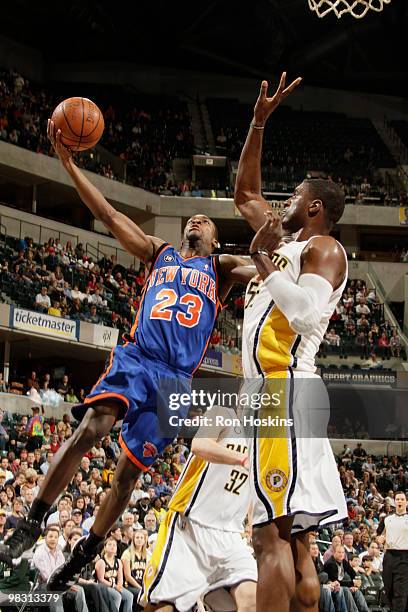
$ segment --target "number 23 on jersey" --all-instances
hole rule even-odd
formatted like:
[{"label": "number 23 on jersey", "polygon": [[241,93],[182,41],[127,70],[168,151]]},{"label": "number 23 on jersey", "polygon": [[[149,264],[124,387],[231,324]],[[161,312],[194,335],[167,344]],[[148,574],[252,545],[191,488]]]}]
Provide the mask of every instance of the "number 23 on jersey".
[{"label": "number 23 on jersey", "polygon": [[175,306],[177,302],[181,305],[188,306],[185,312],[179,311],[174,315],[179,325],[186,327],[193,327],[198,324],[203,306],[203,302],[200,296],[191,293],[187,293],[180,296],[172,289],[167,289],[163,288],[157,293],[156,298],[157,303],[153,305],[150,315],[150,319],[157,319],[167,321],[171,321],[173,317],[174,313],[171,307]]}]

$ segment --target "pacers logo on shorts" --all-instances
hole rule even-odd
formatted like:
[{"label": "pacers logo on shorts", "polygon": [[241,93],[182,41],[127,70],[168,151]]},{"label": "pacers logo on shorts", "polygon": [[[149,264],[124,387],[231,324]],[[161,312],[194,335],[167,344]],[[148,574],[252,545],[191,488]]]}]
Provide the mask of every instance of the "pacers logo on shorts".
[{"label": "pacers logo on shorts", "polygon": [[149,565],[147,569],[146,575],[147,573],[147,578],[150,578],[154,575],[155,571],[155,567],[153,565]]},{"label": "pacers logo on shorts", "polygon": [[286,486],[288,482],[288,478],[284,472],[278,469],[273,469],[269,471],[266,477],[266,483],[269,489],[274,492],[279,492],[283,490]]}]

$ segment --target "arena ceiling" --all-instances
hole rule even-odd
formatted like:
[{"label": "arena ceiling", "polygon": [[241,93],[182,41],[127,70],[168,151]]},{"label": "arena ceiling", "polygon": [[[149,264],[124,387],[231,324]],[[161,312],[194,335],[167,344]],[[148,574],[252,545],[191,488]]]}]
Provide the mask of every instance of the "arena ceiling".
[{"label": "arena ceiling", "polygon": [[292,75],[302,75],[308,84],[408,96],[406,50],[408,30],[408,0],[394,0],[380,13],[372,13],[358,21],[348,16],[338,20],[333,15],[320,19],[308,9],[307,0],[234,0],[210,0],[185,3],[160,0],[153,2],[113,2],[105,0],[44,0],[37,2],[26,0],[13,0],[2,13],[0,32],[40,50],[47,61],[114,60],[197,70],[263,78],[285,69]]}]

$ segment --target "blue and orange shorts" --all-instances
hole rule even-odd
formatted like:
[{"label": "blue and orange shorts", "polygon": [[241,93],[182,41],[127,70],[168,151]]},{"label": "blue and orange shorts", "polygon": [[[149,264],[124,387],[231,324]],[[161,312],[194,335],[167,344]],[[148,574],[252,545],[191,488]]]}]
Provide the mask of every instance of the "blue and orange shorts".
[{"label": "blue and orange shorts", "polygon": [[169,397],[178,397],[182,394],[190,394],[191,376],[147,355],[132,342],[113,349],[108,366],[83,403],[72,407],[72,414],[78,420],[82,420],[89,407],[96,406],[105,400],[116,401],[120,406],[118,420],[123,420],[119,443],[130,460],[142,470],[148,470],[165,448],[174,441],[180,429],[178,422],[186,416],[190,405],[185,400],[176,410],[170,407]]}]

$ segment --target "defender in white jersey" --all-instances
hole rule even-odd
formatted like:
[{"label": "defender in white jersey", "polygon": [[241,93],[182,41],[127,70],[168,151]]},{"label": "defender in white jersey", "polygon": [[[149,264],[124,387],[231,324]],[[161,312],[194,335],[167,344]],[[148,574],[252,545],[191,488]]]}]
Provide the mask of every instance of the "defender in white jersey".
[{"label": "defender in white jersey", "polygon": [[[230,587],[238,612],[255,612],[257,569],[253,555],[241,535],[250,504],[248,445],[243,430],[220,426],[201,428],[193,441],[192,449],[169,504],[169,510],[159,530],[157,543],[144,575],[143,589],[138,602],[142,604],[149,603],[145,610],[167,610],[166,603],[181,612],[185,612],[193,606],[199,597],[223,587]],[[238,419],[235,410],[215,408],[209,414],[215,424],[215,415]]]},{"label": "defender in white jersey", "polygon": [[[263,132],[266,120],[280,102],[301,80],[296,80],[285,90],[285,72],[273,98],[267,98],[267,82],[263,80],[250,129],[240,159],[235,190],[235,204],[257,233],[250,246],[250,255],[259,273],[247,290],[243,337],[243,365],[247,388],[258,387],[271,398],[276,395],[280,400],[276,409],[272,402],[259,413],[275,411],[279,417],[279,426],[259,429],[252,438],[251,454],[254,492],[254,546],[258,562],[257,610],[266,612],[278,609],[282,612],[317,611],[320,590],[315,570],[309,554],[307,531],[325,522],[340,520],[348,515],[335,461],[325,431],[316,435],[308,429],[315,413],[328,416],[329,406],[327,392],[321,380],[315,373],[315,357],[333,311],[347,281],[347,257],[341,245],[329,235],[333,226],[340,218],[344,209],[344,195],[336,184],[326,178],[305,179],[286,202],[282,219],[273,213],[261,194],[261,157]],[[283,236],[291,234],[295,240],[285,245]]]}]

